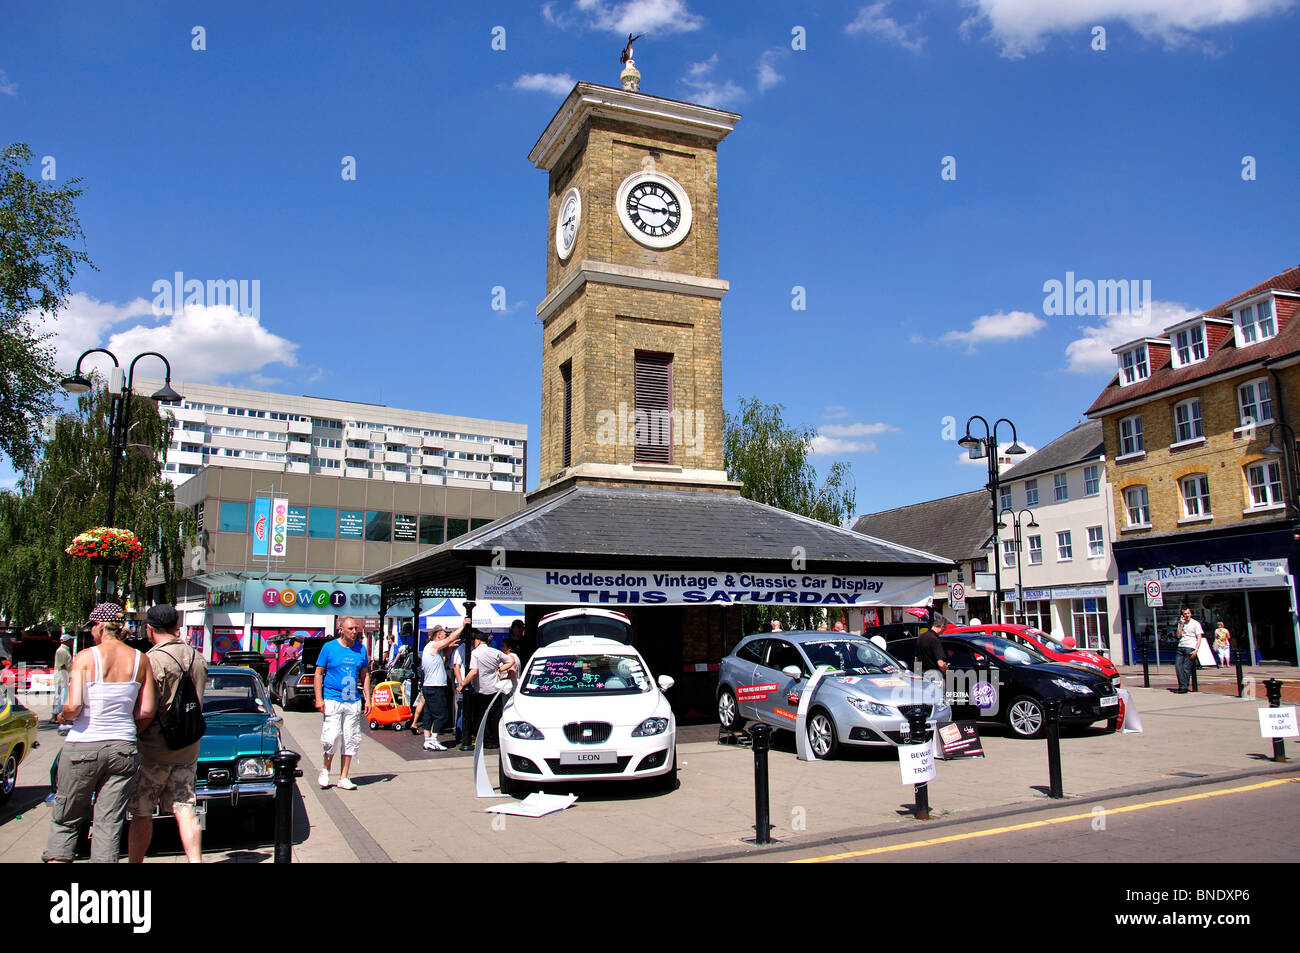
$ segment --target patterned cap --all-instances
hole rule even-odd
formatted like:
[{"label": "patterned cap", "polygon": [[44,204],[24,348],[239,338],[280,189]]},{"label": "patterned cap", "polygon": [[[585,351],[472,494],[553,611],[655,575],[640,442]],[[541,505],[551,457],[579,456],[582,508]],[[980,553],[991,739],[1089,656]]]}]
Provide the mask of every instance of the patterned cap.
[{"label": "patterned cap", "polygon": [[120,623],[124,621],[124,612],[122,607],[116,603],[106,602],[97,605],[90,614],[89,623]]}]

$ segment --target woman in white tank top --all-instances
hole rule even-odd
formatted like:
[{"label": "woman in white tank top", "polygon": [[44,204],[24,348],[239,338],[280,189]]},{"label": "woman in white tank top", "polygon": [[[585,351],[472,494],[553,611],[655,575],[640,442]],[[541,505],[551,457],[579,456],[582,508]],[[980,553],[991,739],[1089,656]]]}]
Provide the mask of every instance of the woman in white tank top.
[{"label": "woman in white tank top", "polygon": [[51,814],[51,827],[44,858],[48,862],[72,862],[79,830],[90,817],[93,797],[92,862],[117,863],[122,826],[139,764],[136,734],[154,719],[156,704],[154,683],[147,657],[121,642],[122,609],[109,603],[98,605],[91,616],[95,646],[78,654],[73,662],[68,699],[56,719],[73,726],[59,755],[56,797]]}]

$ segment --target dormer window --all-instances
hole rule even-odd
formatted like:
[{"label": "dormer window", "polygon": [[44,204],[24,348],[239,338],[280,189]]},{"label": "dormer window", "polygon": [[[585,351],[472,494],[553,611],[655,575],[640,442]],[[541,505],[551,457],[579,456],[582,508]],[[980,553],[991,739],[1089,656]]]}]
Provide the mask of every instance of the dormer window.
[{"label": "dormer window", "polygon": [[1236,327],[1236,342],[1238,347],[1244,347],[1276,336],[1276,324],[1272,297],[1267,297],[1254,303],[1249,304],[1234,312]]},{"label": "dormer window", "polygon": [[1150,374],[1146,345],[1143,344],[1122,352],[1120,356],[1121,386],[1129,385],[1148,378]]},{"label": "dormer window", "polygon": [[1184,366],[1202,361],[1206,359],[1205,329],[1203,324],[1198,324],[1177,332],[1173,335],[1173,344],[1176,366]]}]

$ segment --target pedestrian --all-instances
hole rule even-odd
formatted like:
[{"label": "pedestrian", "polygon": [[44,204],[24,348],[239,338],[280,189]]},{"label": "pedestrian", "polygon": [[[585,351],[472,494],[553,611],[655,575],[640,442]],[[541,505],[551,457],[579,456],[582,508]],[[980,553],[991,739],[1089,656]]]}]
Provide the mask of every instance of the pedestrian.
[{"label": "pedestrian", "polygon": [[1192,671],[1201,642],[1204,638],[1203,628],[1192,616],[1191,608],[1183,607],[1176,635],[1178,642],[1176,661],[1178,688],[1173,692],[1181,694],[1188,693],[1190,684]]},{"label": "pedestrian", "polygon": [[502,650],[509,660],[509,667],[503,676],[517,682],[522,672],[522,663],[517,651],[520,643],[514,638],[505,638],[502,644]]},{"label": "pedestrian", "polygon": [[[73,654],[70,648],[75,642],[75,637],[69,633],[64,633],[60,639],[60,645],[55,654],[55,701],[51,719],[52,723],[58,723],[58,714],[64,706],[67,700],[71,674]],[[59,733],[64,733],[64,729],[61,725]]]},{"label": "pedestrian", "polygon": [[770,623],[770,631],[774,632],[778,632],[782,631],[782,626],[780,620],[772,620]]},{"label": "pedestrian", "polygon": [[935,616],[930,626],[922,629],[917,637],[916,656],[921,665],[921,676],[940,683],[944,683],[948,669],[945,651],[939,637],[946,627],[946,621],[941,617]]},{"label": "pedestrian", "polygon": [[79,829],[93,815],[91,862],[116,864],[127,805],[134,788],[139,762],[136,731],[152,722],[155,712],[155,692],[149,660],[142,654],[122,642],[124,614],[121,605],[101,602],[89,615],[94,645],[74,656],[67,699],[59,714],[59,721],[72,726],[59,757],[56,795],[52,806],[50,828],[43,860],[47,862],[73,862]]},{"label": "pedestrian", "polygon": [[[318,784],[323,789],[329,787],[332,762],[341,734],[343,751],[338,788],[345,790],[355,790],[356,786],[349,776],[352,761],[358,750],[361,736],[361,722],[371,709],[371,686],[368,655],[359,641],[361,627],[354,617],[344,617],[337,639],[326,644],[317,658],[314,680],[316,709],[324,715],[321,739],[324,764],[318,776]],[[358,692],[358,680],[363,680],[360,698]]]},{"label": "pedestrian", "polygon": [[451,730],[451,721],[446,692],[447,674],[444,656],[445,649],[459,645],[459,637],[464,625],[450,633],[442,625],[436,625],[422,652],[423,684],[415,718],[422,716],[420,723],[424,736],[424,750],[443,751],[448,749],[439,741],[438,736]]},{"label": "pedestrian", "polygon": [[198,740],[178,749],[172,749],[162,733],[165,716],[177,702],[183,676],[188,673],[201,704],[206,682],[207,664],[197,651],[185,644],[178,634],[179,616],[173,605],[160,602],[146,612],[145,630],[153,646],[147,655],[152,672],[159,716],[139,736],[140,768],[135,793],[130,803],[131,820],[128,837],[128,854],[130,863],[141,863],[152,840],[154,810],[173,814],[187,860],[191,863],[200,863],[202,830],[198,815],[195,782],[200,744]]},{"label": "pedestrian", "polygon": [[[467,708],[466,717],[463,721],[463,731],[467,733],[466,737],[476,737],[480,721],[487,712],[497,691],[497,681],[510,665],[509,657],[491,646],[489,636],[476,628],[470,628],[474,646],[469,662],[470,668],[460,683]],[[496,726],[500,711],[497,707],[490,719],[485,732],[485,748],[498,748]]]},{"label": "pedestrian", "polygon": [[1220,666],[1226,666],[1230,665],[1231,645],[1231,636],[1222,619],[1216,623],[1213,645],[1216,652]]}]

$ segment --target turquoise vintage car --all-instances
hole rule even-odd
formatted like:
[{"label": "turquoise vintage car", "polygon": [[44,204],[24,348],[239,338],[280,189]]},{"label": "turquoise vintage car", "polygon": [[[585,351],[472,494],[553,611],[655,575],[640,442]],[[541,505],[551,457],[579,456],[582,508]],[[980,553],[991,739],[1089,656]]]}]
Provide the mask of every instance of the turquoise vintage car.
[{"label": "turquoise vintage car", "polygon": [[203,711],[207,727],[201,742],[196,774],[196,795],[204,810],[210,805],[220,803],[252,811],[257,828],[269,830],[274,826],[274,787],[272,757],[281,745],[279,726],[283,719],[275,714],[261,677],[248,667],[218,665],[208,670],[203,696]]},{"label": "turquoise vintage car", "polygon": [[18,701],[10,699],[0,692],[0,806],[8,802],[16,786],[18,767],[37,744],[38,716]]}]

